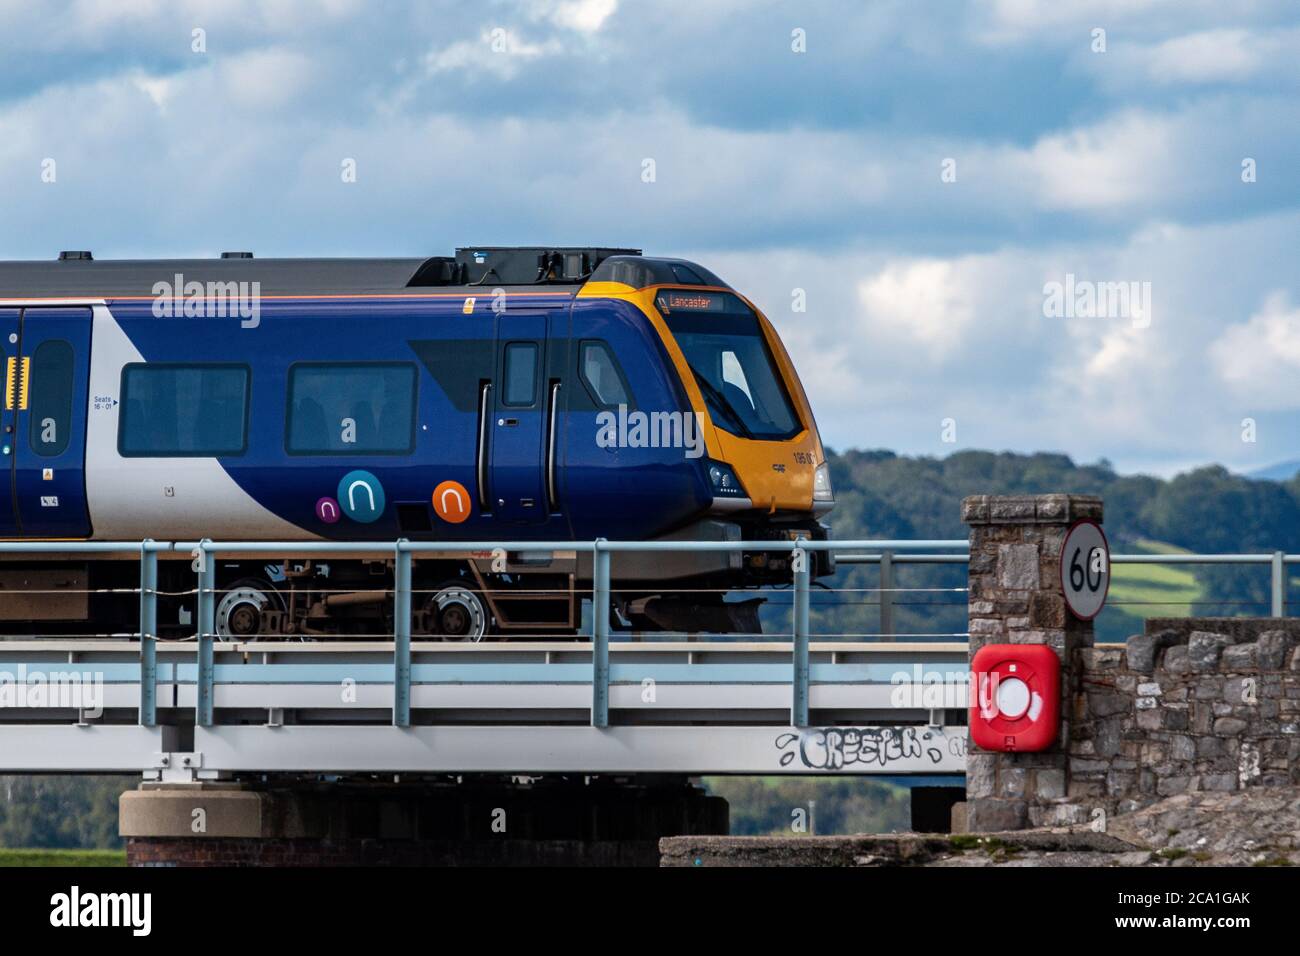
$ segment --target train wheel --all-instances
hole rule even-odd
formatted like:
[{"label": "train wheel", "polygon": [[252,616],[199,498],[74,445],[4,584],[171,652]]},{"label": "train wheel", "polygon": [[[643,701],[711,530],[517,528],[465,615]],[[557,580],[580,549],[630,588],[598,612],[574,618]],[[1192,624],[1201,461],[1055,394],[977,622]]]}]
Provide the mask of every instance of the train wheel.
[{"label": "train wheel", "polygon": [[446,640],[480,642],[489,630],[489,616],[480,595],[460,581],[450,581],[441,584],[425,606],[429,616],[431,634]]},{"label": "train wheel", "polygon": [[262,633],[261,622],[262,610],[269,608],[283,609],[283,602],[277,590],[267,580],[255,578],[246,578],[235,582],[224,592],[216,610],[216,633],[220,641],[252,641],[268,635]]}]

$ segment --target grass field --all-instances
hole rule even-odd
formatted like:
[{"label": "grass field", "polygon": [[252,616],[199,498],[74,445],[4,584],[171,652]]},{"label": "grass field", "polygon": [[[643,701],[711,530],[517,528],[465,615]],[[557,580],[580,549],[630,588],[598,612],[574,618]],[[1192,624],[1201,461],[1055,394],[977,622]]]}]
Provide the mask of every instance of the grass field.
[{"label": "grass field", "polygon": [[126,867],[126,850],[63,849],[22,849],[0,848],[0,867]]},{"label": "grass field", "polygon": [[[1193,613],[1192,604],[1201,599],[1204,594],[1191,567],[1186,565],[1139,565],[1123,564],[1113,566],[1107,606],[1123,608],[1128,614],[1143,618],[1187,616]],[[1142,540],[1138,542],[1136,550],[1140,553],[1155,554],[1169,554],[1190,553],[1185,550],[1162,542]]]}]

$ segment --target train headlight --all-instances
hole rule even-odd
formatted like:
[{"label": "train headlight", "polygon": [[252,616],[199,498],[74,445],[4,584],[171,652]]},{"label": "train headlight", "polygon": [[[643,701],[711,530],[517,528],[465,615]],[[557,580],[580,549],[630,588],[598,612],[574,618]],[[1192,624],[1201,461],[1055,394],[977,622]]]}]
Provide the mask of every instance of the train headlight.
[{"label": "train headlight", "polygon": [[834,501],[834,494],[830,474],[829,463],[824,462],[817,466],[814,473],[813,492],[813,501],[830,502]]},{"label": "train headlight", "polygon": [[708,473],[711,487],[714,497],[741,498],[745,496],[745,492],[732,468],[720,462],[710,461],[708,465]]}]

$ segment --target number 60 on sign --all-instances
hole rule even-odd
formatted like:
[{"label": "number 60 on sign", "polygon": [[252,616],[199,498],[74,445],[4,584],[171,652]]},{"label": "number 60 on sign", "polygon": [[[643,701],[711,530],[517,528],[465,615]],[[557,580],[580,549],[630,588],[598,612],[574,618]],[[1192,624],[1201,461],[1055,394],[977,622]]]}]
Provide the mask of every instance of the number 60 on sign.
[{"label": "number 60 on sign", "polygon": [[1103,608],[1109,588],[1110,558],[1108,543],[1099,525],[1089,519],[1075,523],[1066,535],[1061,554],[1061,576],[1063,593],[1070,611],[1080,620],[1092,620]]}]

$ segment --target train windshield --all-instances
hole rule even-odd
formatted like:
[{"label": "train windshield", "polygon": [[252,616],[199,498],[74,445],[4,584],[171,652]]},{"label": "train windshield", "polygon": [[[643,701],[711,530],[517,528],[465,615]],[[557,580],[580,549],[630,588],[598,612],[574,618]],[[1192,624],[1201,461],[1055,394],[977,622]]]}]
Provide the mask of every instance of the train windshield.
[{"label": "train windshield", "polygon": [[739,437],[767,440],[790,439],[803,430],[756,316],[741,299],[729,293],[666,289],[656,295],[656,305],[685,356],[716,425]]}]

